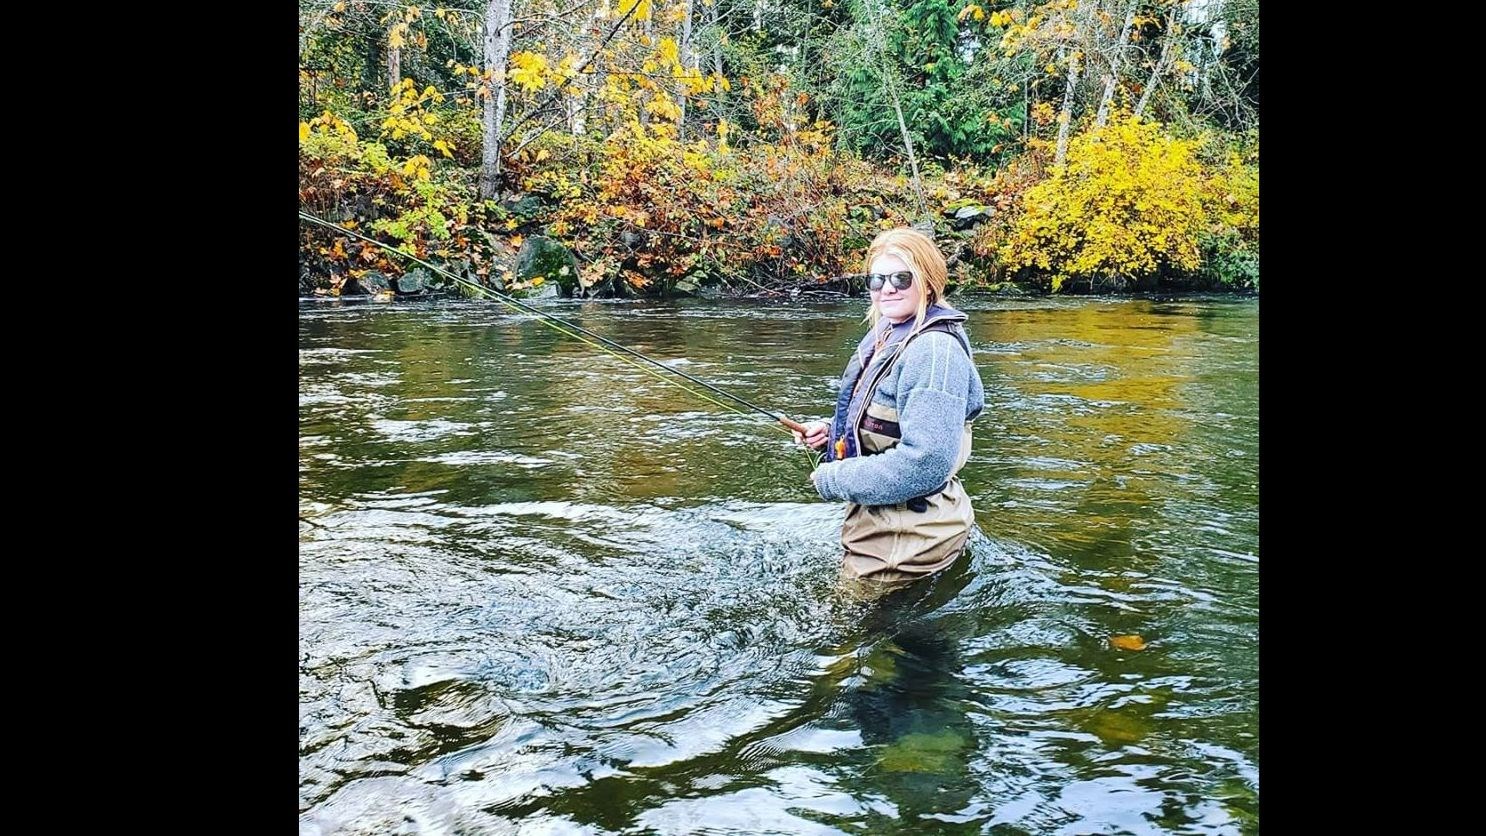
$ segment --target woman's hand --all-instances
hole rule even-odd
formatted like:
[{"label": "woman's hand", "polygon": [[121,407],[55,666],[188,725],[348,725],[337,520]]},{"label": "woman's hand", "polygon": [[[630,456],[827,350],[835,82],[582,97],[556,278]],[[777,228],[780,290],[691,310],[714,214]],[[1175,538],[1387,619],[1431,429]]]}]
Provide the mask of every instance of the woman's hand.
[{"label": "woman's hand", "polygon": [[803,435],[800,431],[791,430],[796,442],[814,449],[820,449],[827,443],[829,430],[829,423],[824,421],[815,421],[804,425],[806,431]]}]

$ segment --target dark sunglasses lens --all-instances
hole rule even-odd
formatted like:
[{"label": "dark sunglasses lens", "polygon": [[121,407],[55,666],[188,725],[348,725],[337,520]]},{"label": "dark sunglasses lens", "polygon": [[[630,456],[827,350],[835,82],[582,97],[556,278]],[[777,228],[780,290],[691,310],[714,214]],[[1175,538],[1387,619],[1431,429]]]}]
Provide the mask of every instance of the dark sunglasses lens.
[{"label": "dark sunglasses lens", "polygon": [[870,274],[868,278],[868,286],[871,291],[880,291],[887,281],[891,281],[894,287],[899,290],[906,290],[912,285],[913,275],[910,271],[902,271],[892,274]]}]

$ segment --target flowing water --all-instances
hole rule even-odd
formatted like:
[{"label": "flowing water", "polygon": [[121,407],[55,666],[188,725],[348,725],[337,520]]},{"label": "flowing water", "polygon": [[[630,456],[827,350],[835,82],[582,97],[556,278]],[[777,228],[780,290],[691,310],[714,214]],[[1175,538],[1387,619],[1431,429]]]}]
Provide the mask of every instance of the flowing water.
[{"label": "flowing water", "polygon": [[[865,598],[838,579],[841,504],[818,501],[808,483],[809,462],[787,433],[757,416],[730,412],[491,302],[390,304],[303,301],[300,312],[300,833],[1257,833],[1258,823],[1258,303],[1251,299],[961,299],[988,401],[963,478],[979,525],[966,556],[939,576],[883,598]],[[827,415],[837,377],[863,329],[864,300],[783,306],[749,302],[549,302],[546,309],[764,406],[801,418]],[[1121,649],[1112,639],[1138,635],[1144,649]]]}]

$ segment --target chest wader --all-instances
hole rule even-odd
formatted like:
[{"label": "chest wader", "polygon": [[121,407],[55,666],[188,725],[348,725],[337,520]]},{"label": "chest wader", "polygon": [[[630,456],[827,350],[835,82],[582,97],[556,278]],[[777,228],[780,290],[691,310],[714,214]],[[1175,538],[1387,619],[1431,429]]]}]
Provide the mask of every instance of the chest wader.
[{"label": "chest wader", "polygon": [[[949,480],[937,491],[893,505],[865,506],[850,502],[842,529],[842,544],[845,550],[843,572],[847,577],[887,582],[915,580],[950,566],[965,548],[973,520],[972,506],[957,475],[970,456],[972,441],[971,422],[964,423],[960,446]],[[900,344],[892,357],[880,363],[870,378],[862,412],[847,424],[856,434],[857,448],[862,456],[879,454],[901,443],[899,416],[895,408],[874,403],[876,391],[914,336]],[[932,330],[953,333],[954,325],[942,322],[927,326],[920,332]]]}]

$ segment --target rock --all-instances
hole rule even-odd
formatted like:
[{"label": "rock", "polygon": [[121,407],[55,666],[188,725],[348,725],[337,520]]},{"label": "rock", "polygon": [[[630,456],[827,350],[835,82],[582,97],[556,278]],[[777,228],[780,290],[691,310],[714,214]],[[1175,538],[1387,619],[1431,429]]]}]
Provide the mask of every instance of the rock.
[{"label": "rock", "polygon": [[506,240],[500,238],[485,229],[480,230],[489,245],[491,262],[489,274],[493,279],[488,283],[497,288],[501,288],[516,275],[517,253]]},{"label": "rock", "polygon": [[616,281],[611,277],[605,275],[607,262],[596,264],[591,264],[586,268],[580,268],[576,292],[572,295],[586,298],[611,298],[617,294]]},{"label": "rock", "polygon": [[924,219],[912,223],[911,228],[922,233],[927,236],[930,240],[934,239],[936,234],[934,224],[932,220]]},{"label": "rock", "polygon": [[560,298],[561,292],[556,283],[544,281],[543,283],[535,287],[514,291],[510,294],[514,297],[526,300],[534,300]]},{"label": "rock", "polygon": [[975,205],[978,203],[974,198],[967,197],[954,200],[946,204],[941,214],[945,218],[950,218],[954,217],[956,212],[963,207]]},{"label": "rock", "polygon": [[960,241],[951,248],[946,259],[946,266],[951,269],[957,267],[962,261],[966,255],[967,247],[963,241]]},{"label": "rock", "polygon": [[425,269],[420,267],[410,271],[398,279],[396,285],[396,291],[400,294],[418,294],[424,292],[429,287],[431,274]]},{"label": "rock", "polygon": [[509,213],[522,221],[528,221],[538,216],[544,208],[544,204],[541,198],[535,195],[525,194],[509,195],[500,205]]},{"label": "rock", "polygon": [[577,260],[570,250],[556,240],[540,235],[533,235],[526,239],[517,257],[516,270],[516,279],[524,284],[538,277],[559,287],[562,296],[572,296],[579,284]]},{"label": "rock", "polygon": [[958,209],[954,214],[954,218],[951,224],[954,229],[959,230],[967,229],[991,219],[994,210],[989,207],[981,205],[967,206]]},{"label": "rock", "polygon": [[356,279],[354,283],[348,283],[343,289],[343,294],[354,287],[356,292],[367,294],[374,296],[378,294],[391,291],[391,284],[387,276],[377,271],[370,271]]}]

